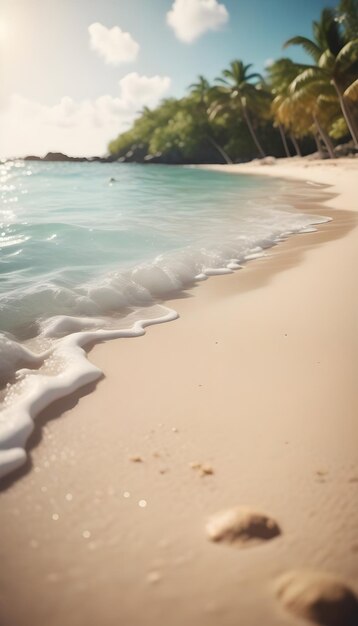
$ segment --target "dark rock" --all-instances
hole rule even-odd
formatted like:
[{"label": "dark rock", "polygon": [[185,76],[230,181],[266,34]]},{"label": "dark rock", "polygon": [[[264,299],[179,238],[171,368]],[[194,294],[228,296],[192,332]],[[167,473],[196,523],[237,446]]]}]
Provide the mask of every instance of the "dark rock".
[{"label": "dark rock", "polygon": [[44,161],[57,162],[69,161],[73,160],[73,157],[69,157],[69,156],[59,152],[50,152],[46,154],[46,155],[43,159]]},{"label": "dark rock", "polygon": [[43,157],[36,156],[30,155],[24,157],[24,160],[33,161],[59,162],[94,162],[109,163],[114,162],[118,159],[114,156],[110,155],[103,157],[98,156],[88,157],[75,157],[69,156],[63,153],[57,152],[49,152]]}]

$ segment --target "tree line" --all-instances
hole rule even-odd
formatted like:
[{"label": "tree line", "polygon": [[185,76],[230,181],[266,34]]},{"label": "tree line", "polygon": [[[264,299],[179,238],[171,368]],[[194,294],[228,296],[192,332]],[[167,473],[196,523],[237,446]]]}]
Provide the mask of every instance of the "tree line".
[{"label": "tree line", "polygon": [[241,60],[234,60],[212,84],[202,75],[189,87],[187,95],[181,99],[165,98],[156,109],[144,108],[130,130],[121,134],[108,145],[111,156],[124,161],[181,163],[210,162],[236,162],[269,155],[282,156],[302,155],[317,150],[324,156],[336,157],[336,144],[350,140],[354,148],[358,151],[358,0],[341,0],[336,9],[327,8],[322,11],[320,19],[312,23],[312,38],[295,36],[284,43],[284,47],[299,46],[309,55],[311,63],[299,64],[284,56],[267,67],[265,77],[252,70],[252,64],[246,64]]}]

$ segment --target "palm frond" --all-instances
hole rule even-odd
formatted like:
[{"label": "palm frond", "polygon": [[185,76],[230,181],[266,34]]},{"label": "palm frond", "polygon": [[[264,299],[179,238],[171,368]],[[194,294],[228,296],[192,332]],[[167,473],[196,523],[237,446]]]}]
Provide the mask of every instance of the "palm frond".
[{"label": "palm frond", "polygon": [[335,62],[335,58],[334,56],[329,49],[326,49],[322,54],[319,59],[318,64],[319,67],[326,70],[327,69],[331,70],[334,66]]},{"label": "palm frond", "polygon": [[231,83],[227,80],[221,77],[217,77],[215,80],[218,82],[219,82],[227,86],[231,85],[229,84]]},{"label": "palm frond", "polygon": [[246,76],[245,75],[245,80],[249,81],[255,78],[256,78],[261,81],[265,81],[264,80],[261,74],[255,72]]},{"label": "palm frond", "polygon": [[347,87],[343,94],[344,98],[352,102],[358,102],[358,79],[357,79]]},{"label": "palm frond", "polygon": [[317,100],[318,104],[324,106],[323,111],[328,114],[334,114],[336,115],[341,113],[340,105],[338,99],[333,100],[329,97],[322,95],[320,95]]},{"label": "palm frond", "polygon": [[303,99],[309,96],[313,97],[318,98],[322,96],[333,101],[337,101],[337,96],[336,92],[330,82],[326,80],[322,80],[318,79],[318,80],[309,81],[304,84],[301,84],[300,88],[296,90],[293,96],[296,100]]},{"label": "palm frond", "polygon": [[317,65],[307,64],[300,64],[296,67],[298,67],[302,70],[301,71],[308,69],[317,69]]},{"label": "palm frond", "polygon": [[234,76],[232,71],[227,69],[224,69],[223,72],[222,72],[225,77],[229,79],[233,80]]},{"label": "palm frond", "polygon": [[305,37],[301,36],[295,36],[286,41],[283,46],[285,48],[292,45],[298,45],[304,48],[304,49],[317,63],[322,53],[322,49],[313,41]]},{"label": "palm frond", "polygon": [[301,89],[305,86],[319,79],[324,75],[323,70],[317,67],[313,67],[308,69],[307,69],[300,73],[292,82],[289,87],[289,93],[293,94]]},{"label": "palm frond", "polygon": [[358,58],[358,39],[354,39],[346,44],[339,52],[336,58],[336,63],[339,70],[342,71],[349,68]]}]

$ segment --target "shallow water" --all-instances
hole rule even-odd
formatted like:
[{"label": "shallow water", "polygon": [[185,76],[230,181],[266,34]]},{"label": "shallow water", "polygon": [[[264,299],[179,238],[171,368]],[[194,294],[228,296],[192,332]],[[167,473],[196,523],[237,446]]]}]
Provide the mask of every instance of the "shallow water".
[{"label": "shallow water", "polygon": [[0,172],[1,190],[0,237],[1,273],[0,329],[22,334],[27,326],[55,314],[98,315],[149,302],[154,298],[175,288],[181,288],[197,275],[212,269],[227,267],[229,263],[240,262],[258,246],[269,245],[284,231],[296,231],[311,221],[279,200],[285,188],[285,183],[246,176],[231,176],[196,169],[156,166],[74,163],[14,162],[2,164]]},{"label": "shallow water", "polygon": [[26,456],[24,449],[35,415],[52,401],[98,378],[101,373],[86,360],[82,347],[95,339],[141,334],[145,325],[175,318],[175,313],[158,305],[167,295],[214,274],[233,271],[246,261],[261,255],[285,235],[304,231],[327,219],[299,212],[288,201],[292,183],[249,176],[233,176],[198,169],[162,166],[86,163],[54,163],[17,161],[0,164],[0,256],[1,262],[0,285],[0,379],[11,382],[4,394],[4,408],[0,416],[0,476],[23,463]]}]

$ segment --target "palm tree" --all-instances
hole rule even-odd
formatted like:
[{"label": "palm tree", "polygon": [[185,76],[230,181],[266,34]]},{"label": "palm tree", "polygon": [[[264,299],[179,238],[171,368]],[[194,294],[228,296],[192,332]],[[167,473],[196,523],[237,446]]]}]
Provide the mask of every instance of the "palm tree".
[{"label": "palm tree", "polygon": [[340,115],[340,110],[337,96],[333,86],[325,81],[317,81],[306,85],[302,88],[297,87],[295,83],[296,77],[301,74],[303,67],[286,58],[282,58],[272,64],[268,69],[268,78],[274,97],[272,104],[272,111],[276,124],[283,127],[290,133],[290,137],[295,147],[297,154],[301,154],[295,136],[301,137],[311,133],[316,140],[317,135],[325,146],[330,157],[334,158],[334,149],[329,133],[330,128]]},{"label": "palm tree", "polygon": [[327,151],[330,158],[335,158],[334,146],[329,135],[329,129],[333,121],[337,115],[337,100],[335,96],[331,94],[323,95],[320,91],[321,88],[312,84],[312,89],[303,91],[293,95],[293,100],[301,104],[301,111],[304,110],[308,119],[311,118],[311,123],[313,127],[313,131],[322,141]]},{"label": "palm tree", "polygon": [[340,110],[337,96],[332,85],[324,81],[317,81],[304,86],[304,88],[298,88],[295,82],[296,78],[302,71],[302,66],[295,64],[291,59],[283,58],[273,63],[268,69],[268,78],[274,97],[272,104],[272,111],[276,124],[285,128],[289,135],[298,155],[300,155],[300,151],[296,137],[303,137],[309,134],[318,142],[322,142],[331,158],[335,157],[333,144],[329,135],[332,124],[340,117]]},{"label": "palm tree", "polygon": [[214,92],[208,80],[203,75],[199,75],[196,83],[192,83],[189,87],[191,97],[196,104],[198,108],[199,115],[201,116],[201,123],[204,128],[204,133],[209,142],[213,145],[225,161],[228,164],[232,164],[232,160],[226,152],[215,139],[211,123],[210,113],[214,98]]},{"label": "palm tree", "polygon": [[192,96],[198,100],[203,106],[208,106],[210,99],[210,94],[211,86],[209,82],[203,75],[199,75],[196,83],[189,84],[189,89]]},{"label": "palm tree", "polygon": [[313,58],[315,65],[307,65],[292,83],[292,90],[302,89],[315,83],[322,86],[327,83],[332,85],[338,97],[340,106],[355,145],[358,149],[358,133],[355,120],[349,105],[350,100],[355,99],[358,73],[357,69],[358,53],[358,39],[349,40],[347,34],[341,26],[332,9],[323,9],[320,20],[313,23],[313,40],[300,36],[294,37],[285,42],[284,46],[299,45]]},{"label": "palm tree", "polygon": [[264,96],[264,92],[258,88],[257,80],[262,81],[262,76],[254,72],[250,72],[251,64],[244,65],[242,61],[237,60],[230,63],[230,67],[222,72],[223,76],[216,79],[225,86],[217,88],[220,101],[220,93],[227,100],[229,96],[230,101],[238,105],[240,111],[245,121],[251,136],[262,159],[266,156],[255,130],[250,115],[250,110],[258,111],[263,102]]},{"label": "palm tree", "polygon": [[278,127],[285,149],[286,155],[290,156],[284,131],[286,130],[288,133],[297,155],[301,156],[301,152],[296,138],[307,134],[308,128],[302,127],[302,116],[299,104],[294,102],[289,90],[290,84],[302,70],[302,67],[298,65],[288,58],[281,58],[271,64],[267,69],[269,86],[273,97],[271,105],[271,110],[274,121],[274,125]]},{"label": "palm tree", "polygon": [[[337,21],[341,24],[344,29],[346,40],[351,41],[358,41],[358,0],[341,0],[337,12]],[[344,95],[349,107],[356,107],[358,102],[358,77],[345,90]],[[358,74],[358,62],[355,63],[356,74]]]}]

